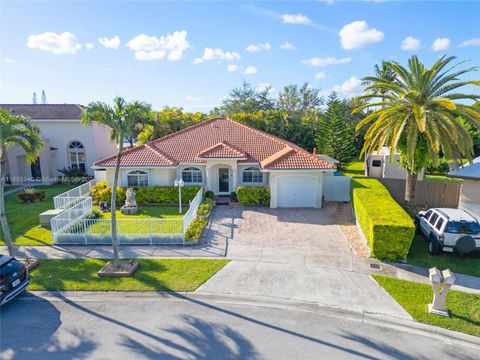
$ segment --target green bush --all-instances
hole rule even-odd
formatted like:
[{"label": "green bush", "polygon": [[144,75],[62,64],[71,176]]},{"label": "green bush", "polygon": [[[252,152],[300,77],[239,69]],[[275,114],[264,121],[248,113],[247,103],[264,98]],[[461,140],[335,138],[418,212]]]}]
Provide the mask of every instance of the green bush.
[{"label": "green bush", "polygon": [[[160,203],[163,204],[178,204],[178,189],[174,186],[153,186],[149,187],[133,187],[136,195],[136,200],[138,204]],[[94,186],[91,191],[91,195],[94,203],[97,204],[103,201],[111,202],[111,187],[109,187],[106,181],[102,181]],[[182,188],[182,202],[187,203],[193,199],[201,188],[198,186],[186,186]],[[126,188],[120,186],[117,191],[117,206],[124,204],[126,196]]]},{"label": "green bush", "polygon": [[214,206],[214,202],[213,200],[209,198],[205,198],[203,202],[200,205],[197,214],[200,216],[204,216],[208,214],[213,210]]},{"label": "green bush", "polygon": [[352,195],[355,214],[357,220],[368,242],[371,251],[371,255],[379,259],[392,260],[399,260],[404,259],[407,255],[413,239],[415,230],[413,221],[403,209],[397,204],[388,191],[380,182],[374,179],[364,179],[356,178],[352,180]]},{"label": "green bush", "polygon": [[257,205],[270,206],[270,188],[266,187],[250,186],[239,186],[236,192],[238,200],[241,204],[248,205]]},{"label": "green bush", "polygon": [[202,234],[204,228],[207,226],[208,220],[202,217],[196,217],[191,223],[187,229],[185,233],[185,240],[192,242],[194,242],[199,241]]},{"label": "green bush", "polygon": [[211,191],[206,191],[204,196],[205,198],[214,199],[214,193]]},{"label": "green bush", "polygon": [[41,202],[45,200],[45,192],[40,190],[36,188],[26,188],[21,191],[21,192],[17,193],[17,197],[21,203],[28,203]]}]

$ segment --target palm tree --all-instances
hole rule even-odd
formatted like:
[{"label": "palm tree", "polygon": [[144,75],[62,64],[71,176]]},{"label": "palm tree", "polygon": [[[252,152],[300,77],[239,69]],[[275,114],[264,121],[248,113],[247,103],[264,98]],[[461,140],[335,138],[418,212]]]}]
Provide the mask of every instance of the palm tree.
[{"label": "palm tree", "polygon": [[114,265],[117,270],[121,265],[119,259],[117,229],[116,226],[116,200],[118,180],[120,166],[123,149],[123,145],[125,137],[131,137],[138,133],[138,130],[147,124],[151,123],[152,119],[151,105],[141,102],[136,101],[128,103],[121,97],[115,97],[113,107],[101,102],[94,102],[90,103],[83,113],[82,122],[87,125],[95,122],[110,128],[112,141],[116,142],[118,146],[111,201],[111,231],[114,260]]},{"label": "palm tree", "polygon": [[361,155],[379,150],[383,146],[389,146],[392,153],[400,151],[402,164],[407,170],[405,200],[409,206],[415,207],[417,173],[430,161],[436,160],[441,152],[447,159],[457,159],[462,156],[471,159],[473,152],[473,145],[471,137],[457,119],[461,117],[480,129],[480,112],[465,102],[479,101],[480,95],[463,93],[458,90],[468,85],[480,86],[480,81],[476,80],[460,81],[458,77],[479,69],[475,67],[458,70],[457,68],[462,62],[450,65],[455,57],[442,56],[428,70],[416,56],[412,56],[405,67],[396,62],[385,62],[385,67],[393,73],[393,77],[388,79],[383,77],[366,77],[362,80],[366,85],[365,94],[355,99],[364,102],[352,112],[357,112],[368,107],[373,111],[357,125],[357,130],[366,125],[370,124],[365,136],[365,142]]},{"label": "palm tree", "polygon": [[44,143],[40,135],[37,126],[33,123],[27,117],[19,115],[12,115],[4,109],[0,109],[0,220],[4,236],[5,244],[6,242],[10,256],[14,256],[14,249],[5,210],[4,190],[6,170],[6,150],[10,147],[16,145],[20,146],[25,151],[27,162],[34,163],[42,151]]}]

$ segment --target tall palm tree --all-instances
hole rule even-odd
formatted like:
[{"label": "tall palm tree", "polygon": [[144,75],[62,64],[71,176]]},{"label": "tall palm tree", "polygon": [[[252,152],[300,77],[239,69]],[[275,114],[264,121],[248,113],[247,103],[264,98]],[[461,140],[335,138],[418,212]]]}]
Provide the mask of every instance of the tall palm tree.
[{"label": "tall palm tree", "polygon": [[4,236],[5,244],[6,242],[10,256],[14,256],[14,249],[6,214],[5,209],[4,189],[6,172],[6,150],[10,147],[16,145],[20,146],[25,152],[27,161],[31,163],[35,162],[42,151],[44,143],[40,135],[37,126],[33,123],[27,117],[19,115],[13,115],[4,109],[0,109],[0,220]]},{"label": "tall palm tree", "polygon": [[383,146],[389,146],[392,153],[399,151],[402,159],[402,164],[407,170],[405,200],[409,206],[415,207],[417,173],[430,161],[437,159],[440,152],[448,159],[457,159],[462,156],[468,158],[472,157],[473,147],[472,138],[456,118],[461,117],[480,129],[480,112],[465,102],[472,101],[479,101],[480,95],[476,94],[461,93],[458,89],[471,85],[480,86],[480,80],[459,80],[460,76],[477,70],[479,67],[456,69],[465,62],[451,64],[455,57],[442,56],[430,68],[426,68],[416,56],[412,56],[405,67],[396,62],[385,62],[385,67],[395,75],[391,79],[375,76],[362,79],[367,84],[364,90],[365,94],[355,99],[363,103],[353,111],[356,112],[367,108],[374,110],[357,125],[357,130],[366,125],[370,124],[365,136],[365,142],[361,155],[379,150]]},{"label": "tall palm tree", "polygon": [[135,136],[143,126],[152,122],[152,116],[151,105],[141,102],[136,101],[128,103],[121,97],[115,97],[113,107],[101,102],[94,102],[90,103],[83,113],[82,122],[87,125],[95,122],[110,128],[111,134],[111,139],[118,144],[114,177],[111,201],[111,231],[114,260],[114,265],[116,269],[121,267],[118,248],[118,240],[116,222],[116,200],[119,172],[123,148],[124,138]]}]

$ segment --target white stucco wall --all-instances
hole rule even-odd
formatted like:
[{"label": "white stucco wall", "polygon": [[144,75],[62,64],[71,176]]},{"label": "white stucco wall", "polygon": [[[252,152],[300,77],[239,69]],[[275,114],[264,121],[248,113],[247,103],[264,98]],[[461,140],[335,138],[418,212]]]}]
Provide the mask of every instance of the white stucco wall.
[{"label": "white stucco wall", "polygon": [[[128,186],[127,175],[132,171],[138,170],[143,171],[147,173],[149,178],[149,186],[162,186],[173,185],[175,178],[175,168],[167,168],[163,169],[159,168],[136,168],[130,167],[128,168],[121,168],[119,175],[119,186],[125,187]],[[112,166],[106,169],[106,179],[109,185],[113,185],[114,174],[115,170]]]},{"label": "white stucco wall", "polygon": [[459,208],[467,211],[478,218],[480,222],[480,180],[463,179],[460,199]]},{"label": "white stucco wall", "polygon": [[[34,118],[33,122],[39,127],[41,135],[45,142],[44,150],[40,156],[40,161],[42,176],[44,178],[55,178],[62,174],[56,170],[71,166],[68,155],[69,153],[69,146],[72,141],[78,141],[82,143],[85,151],[86,165],[86,170],[89,175],[94,175],[94,170],[91,169],[93,162],[111,155],[116,152],[116,145],[110,142],[109,130],[101,125],[95,124],[91,126],[85,126],[78,120],[35,120]],[[9,159],[9,172],[12,177],[19,176],[30,176],[31,174],[29,165],[16,164],[18,156],[24,155],[24,150],[18,147],[13,147],[6,152]],[[50,150],[50,148],[57,148],[57,150]]]},{"label": "white stucco wall", "polygon": [[323,174],[322,171],[280,171],[276,172],[269,172],[269,186],[271,190],[271,197],[270,208],[277,208],[277,197],[278,179],[283,176],[303,176],[314,177],[316,180],[316,191],[312,195],[316,200],[316,207],[321,209],[322,205]]}]

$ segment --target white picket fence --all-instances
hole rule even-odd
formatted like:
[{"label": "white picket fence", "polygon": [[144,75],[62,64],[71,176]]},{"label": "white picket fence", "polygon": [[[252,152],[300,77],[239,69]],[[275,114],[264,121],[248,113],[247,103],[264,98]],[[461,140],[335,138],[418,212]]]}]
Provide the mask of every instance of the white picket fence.
[{"label": "white picket fence", "polygon": [[87,197],[89,196],[92,188],[95,184],[97,180],[93,179],[86,183],[65,192],[54,197],[54,205],[55,209],[67,209],[83,201]]},{"label": "white picket fence", "polygon": [[[201,204],[203,197],[203,191],[201,188],[190,204],[188,211],[182,218],[162,219],[158,218],[138,219],[117,219],[116,224],[119,244],[124,245],[149,245],[186,244],[185,233],[188,227],[197,215],[199,205]],[[107,245],[111,244],[111,219],[88,219],[87,217],[93,210],[92,199],[89,197],[69,208],[51,220],[52,233],[55,244],[84,245],[99,245],[103,244]]]}]

